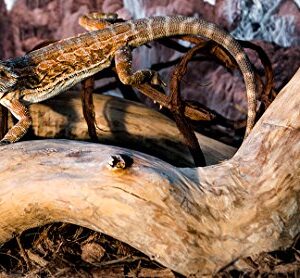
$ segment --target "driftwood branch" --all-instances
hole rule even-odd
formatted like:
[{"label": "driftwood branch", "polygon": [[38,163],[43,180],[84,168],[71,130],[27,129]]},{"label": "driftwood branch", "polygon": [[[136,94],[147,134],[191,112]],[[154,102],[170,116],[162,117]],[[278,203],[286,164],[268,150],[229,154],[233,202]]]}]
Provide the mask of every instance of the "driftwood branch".
[{"label": "driftwood branch", "polygon": [[[175,123],[160,113],[141,104],[113,97],[98,95],[93,95],[96,126],[96,135],[99,142],[109,144],[125,147],[151,154],[177,166],[194,166],[193,158],[184,142],[184,138],[177,128]],[[29,107],[33,122],[33,135],[39,138],[58,138],[82,140],[90,140],[89,132],[82,109],[80,98],[75,92],[68,92],[53,99],[50,99],[42,103],[33,104]],[[200,134],[196,133],[197,138],[203,150],[208,165],[215,164],[233,156],[236,151],[236,149]],[[31,133],[30,138],[33,137]]]},{"label": "driftwood branch", "polygon": [[300,70],[273,102],[233,158],[218,165],[200,168],[177,168],[152,157],[124,149],[96,144],[57,140],[49,140],[19,143],[1,148],[0,177],[1,182],[0,193],[0,242],[6,241],[16,232],[20,232],[27,228],[55,221],[62,221],[79,224],[105,233],[130,244],[164,265],[185,275],[195,274],[200,275],[214,273],[224,266],[241,257],[272,250],[291,244],[300,230],[300,117],[299,110]]}]

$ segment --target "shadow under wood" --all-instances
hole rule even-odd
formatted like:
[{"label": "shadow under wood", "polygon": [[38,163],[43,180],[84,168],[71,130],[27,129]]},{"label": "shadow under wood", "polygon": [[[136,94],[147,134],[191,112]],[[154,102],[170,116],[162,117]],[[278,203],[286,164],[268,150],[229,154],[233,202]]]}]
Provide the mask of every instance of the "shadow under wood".
[{"label": "shadow under wood", "polygon": [[[113,97],[97,95],[93,95],[95,108],[96,125],[96,130],[99,142],[128,148],[146,153],[160,158],[176,166],[184,167],[187,166],[193,166],[193,160],[188,149],[184,143],[184,139],[178,130],[174,122],[169,119],[158,112],[148,108],[143,105]],[[59,96],[38,104],[33,104],[29,107],[33,122],[33,136],[27,137],[27,139],[42,138],[56,138],[73,139],[90,141],[87,125],[82,112],[82,108],[79,94],[71,91],[69,91]],[[233,156],[235,149],[212,139],[196,134],[201,145],[206,159],[209,165],[217,163]]]}]

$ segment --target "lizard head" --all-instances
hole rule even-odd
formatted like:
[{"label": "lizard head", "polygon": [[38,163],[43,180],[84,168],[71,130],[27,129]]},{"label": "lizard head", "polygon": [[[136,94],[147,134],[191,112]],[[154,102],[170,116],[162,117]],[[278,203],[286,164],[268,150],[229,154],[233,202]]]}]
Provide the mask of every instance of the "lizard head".
[{"label": "lizard head", "polygon": [[10,67],[7,66],[4,62],[0,61],[0,96],[2,95],[15,85],[17,81],[18,75],[12,71]]}]

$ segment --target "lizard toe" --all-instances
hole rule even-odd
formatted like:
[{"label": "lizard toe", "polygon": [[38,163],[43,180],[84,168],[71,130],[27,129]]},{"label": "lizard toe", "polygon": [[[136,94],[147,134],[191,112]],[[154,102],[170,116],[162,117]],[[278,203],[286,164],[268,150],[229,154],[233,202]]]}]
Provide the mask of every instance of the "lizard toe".
[{"label": "lizard toe", "polygon": [[9,140],[3,139],[0,141],[0,146],[3,146],[11,144],[11,142]]},{"label": "lizard toe", "polygon": [[157,85],[163,87],[167,87],[167,85],[162,79],[159,74],[160,73],[154,72],[153,71],[153,75],[151,79],[151,84],[153,85]]}]

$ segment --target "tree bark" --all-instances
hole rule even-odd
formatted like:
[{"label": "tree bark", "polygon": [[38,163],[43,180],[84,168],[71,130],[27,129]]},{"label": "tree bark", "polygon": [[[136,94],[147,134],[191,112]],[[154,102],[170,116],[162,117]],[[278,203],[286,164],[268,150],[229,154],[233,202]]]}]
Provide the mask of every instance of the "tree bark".
[{"label": "tree bark", "polygon": [[103,145],[59,140],[46,140],[33,142],[24,142],[1,148],[0,177],[1,182],[0,193],[0,243],[8,240],[14,232],[20,232],[27,228],[55,221],[63,221],[77,224],[108,234],[133,246],[164,265],[182,274],[200,276],[214,273],[238,258],[284,247],[291,244],[300,230],[300,121],[300,69],[295,76],[281,92],[256,125],[253,130],[233,158],[216,165],[200,168],[178,168],[153,157],[125,149]]}]

